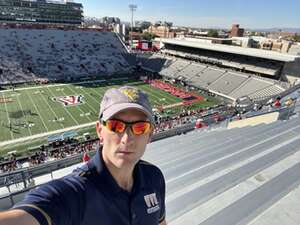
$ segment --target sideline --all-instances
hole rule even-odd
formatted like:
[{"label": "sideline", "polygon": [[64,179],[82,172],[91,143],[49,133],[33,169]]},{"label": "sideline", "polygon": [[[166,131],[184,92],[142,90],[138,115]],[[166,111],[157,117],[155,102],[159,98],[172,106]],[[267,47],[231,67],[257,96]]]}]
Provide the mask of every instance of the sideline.
[{"label": "sideline", "polygon": [[20,142],[24,142],[26,141],[35,139],[51,135],[59,133],[61,133],[72,130],[84,128],[94,125],[95,125],[96,122],[90,122],[92,123],[81,124],[81,125],[69,127],[62,129],[57,130],[45,133],[42,133],[26,137],[2,142],[0,142],[0,147],[2,147],[11,144],[15,144]]},{"label": "sideline", "polygon": [[[14,91],[29,90],[34,89],[38,89],[50,87],[56,87],[70,85],[82,84],[95,83],[99,83],[113,81],[117,81],[126,80],[130,79],[127,77],[123,77],[125,78],[114,78],[110,80],[106,80],[104,79],[100,80],[84,81],[72,83],[56,84],[40,85],[29,87],[22,88],[18,88],[14,89]],[[13,92],[12,88],[7,90],[3,90],[1,91],[2,93],[9,92]]]}]

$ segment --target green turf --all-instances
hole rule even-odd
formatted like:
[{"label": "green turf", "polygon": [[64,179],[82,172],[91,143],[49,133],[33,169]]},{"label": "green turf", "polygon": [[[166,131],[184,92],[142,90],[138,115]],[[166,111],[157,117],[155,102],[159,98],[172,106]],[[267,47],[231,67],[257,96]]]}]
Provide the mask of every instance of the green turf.
[{"label": "green turf", "polygon": [[[72,84],[41,86],[33,86],[26,89],[19,88],[15,90],[0,91],[0,98],[9,98],[13,101],[10,103],[0,103],[0,142],[29,136],[57,130],[91,122],[96,121],[99,109],[99,102],[106,90],[112,86],[117,87],[126,84],[137,87],[149,94],[151,104],[154,107],[173,104],[183,100],[161,90],[152,87],[140,81],[109,81],[111,82],[99,83],[94,82],[88,85],[87,83],[77,84]],[[60,103],[52,100],[51,98],[69,95],[84,95],[84,103],[77,106],[71,106],[65,107]],[[26,148],[35,144],[38,145],[45,142],[47,139],[41,139],[24,143],[2,147],[0,147],[0,156],[10,150]],[[210,102],[201,101],[193,107],[204,107],[216,104],[215,100]],[[182,110],[181,106],[174,110],[174,113]],[[9,124],[12,124],[11,130]]]}]

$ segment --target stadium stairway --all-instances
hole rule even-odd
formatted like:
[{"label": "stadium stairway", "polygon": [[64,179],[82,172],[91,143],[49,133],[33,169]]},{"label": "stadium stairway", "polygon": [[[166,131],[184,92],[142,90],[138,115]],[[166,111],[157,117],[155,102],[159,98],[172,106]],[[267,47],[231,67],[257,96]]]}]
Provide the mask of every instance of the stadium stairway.
[{"label": "stadium stairway", "polygon": [[[288,121],[280,121],[270,124],[228,130],[224,129],[212,131],[198,131],[184,135],[174,137],[152,143],[146,152],[145,159],[158,165],[165,173],[167,188],[167,220],[169,224],[213,224],[217,225],[247,224],[283,198],[286,195],[295,190],[300,183],[299,171],[300,165],[300,122],[299,117]],[[227,197],[227,201],[220,202],[216,199]],[[200,212],[205,209],[206,215]],[[270,173],[269,177],[263,175]]]},{"label": "stadium stairway", "polygon": [[[159,166],[162,170],[166,179],[166,216],[168,224],[173,225],[236,225],[262,225],[266,224],[279,225],[285,224],[294,225],[299,224],[300,218],[298,213],[300,209],[299,201],[300,197],[300,179],[299,175],[300,163],[300,121],[299,115],[287,121],[279,121],[269,124],[263,124],[241,128],[228,129],[224,128],[206,129],[199,129],[189,133],[176,136],[151,143],[147,149],[144,159]],[[72,168],[66,168],[55,172],[57,178],[70,172]],[[34,179],[36,183],[41,184],[51,177],[45,175],[40,178]],[[0,206],[9,205],[9,198],[2,198],[0,202]],[[13,197],[16,202],[24,198],[24,192]],[[273,215],[280,215],[275,218]]]}]

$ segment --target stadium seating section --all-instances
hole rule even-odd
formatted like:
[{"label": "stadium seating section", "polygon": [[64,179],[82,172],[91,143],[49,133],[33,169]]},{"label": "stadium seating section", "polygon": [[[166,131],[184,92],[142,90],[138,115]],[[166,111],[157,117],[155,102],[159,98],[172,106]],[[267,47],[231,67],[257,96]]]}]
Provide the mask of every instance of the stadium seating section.
[{"label": "stadium seating section", "polygon": [[[254,73],[265,74],[265,75],[274,76],[278,75],[280,72],[281,64],[273,61],[268,61],[259,59],[255,59],[247,56],[241,57],[237,55],[205,51],[206,50],[196,50],[194,51],[189,49],[189,53],[180,52],[181,48],[177,46],[178,49],[179,50],[169,49],[165,49],[161,52],[171,55],[178,56],[186,58],[193,58],[203,62],[207,62],[209,63],[216,64],[246,71]],[[181,50],[185,51],[186,49]]]},{"label": "stadium seating section", "polygon": [[[246,95],[255,100],[260,100],[277,95],[284,91],[288,88],[276,80],[260,77],[253,74],[244,73],[215,66],[183,59],[176,57],[167,56],[162,54],[156,54],[148,58],[139,57],[138,61],[142,64],[143,68],[152,71],[157,72],[164,77],[171,79],[175,79],[182,80],[189,84],[201,89],[205,89],[233,100]],[[259,68],[257,63],[256,68]],[[268,70],[265,66],[264,69]]]},{"label": "stadium seating section", "polygon": [[59,80],[68,79],[66,80],[98,75],[110,75],[116,73],[128,72],[131,67],[130,62],[125,58],[128,52],[115,33],[109,32],[83,31],[44,30],[25,29],[0,29],[0,84],[4,84],[18,82],[24,82],[36,80]]}]

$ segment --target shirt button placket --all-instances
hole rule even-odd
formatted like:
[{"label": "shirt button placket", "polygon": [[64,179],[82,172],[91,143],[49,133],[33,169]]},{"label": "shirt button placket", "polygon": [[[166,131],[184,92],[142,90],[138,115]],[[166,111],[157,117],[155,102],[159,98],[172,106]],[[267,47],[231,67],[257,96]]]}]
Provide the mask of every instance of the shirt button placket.
[{"label": "shirt button placket", "polygon": [[136,218],[136,214],[134,213],[132,213],[132,220],[135,220]]}]

